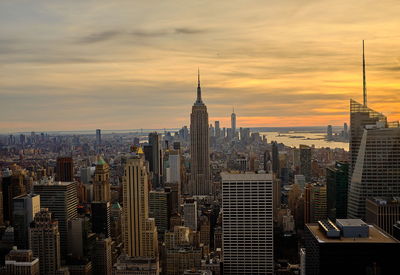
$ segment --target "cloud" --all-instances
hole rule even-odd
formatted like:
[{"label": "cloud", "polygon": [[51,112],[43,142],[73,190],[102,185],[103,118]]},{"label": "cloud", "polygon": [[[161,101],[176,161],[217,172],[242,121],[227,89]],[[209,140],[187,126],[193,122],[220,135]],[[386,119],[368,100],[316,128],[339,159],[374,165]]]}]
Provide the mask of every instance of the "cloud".
[{"label": "cloud", "polygon": [[117,36],[121,34],[121,32],[120,31],[112,30],[108,30],[110,31],[105,31],[97,33],[93,33],[89,35],[83,37],[78,40],[79,43],[94,43],[106,41],[116,37]]}]

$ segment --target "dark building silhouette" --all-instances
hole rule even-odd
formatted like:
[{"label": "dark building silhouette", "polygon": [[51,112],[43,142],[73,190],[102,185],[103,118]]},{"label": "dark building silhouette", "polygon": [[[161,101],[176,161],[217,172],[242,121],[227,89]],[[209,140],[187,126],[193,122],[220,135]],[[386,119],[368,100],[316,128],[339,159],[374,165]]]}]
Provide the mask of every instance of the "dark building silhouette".
[{"label": "dark building silhouette", "polygon": [[10,221],[11,225],[13,222],[13,198],[17,197],[18,196],[26,194],[26,189],[23,183],[23,175],[21,174],[14,174],[14,175],[3,177],[2,182],[3,207],[3,217],[4,221]]},{"label": "dark building silhouette", "polygon": [[70,157],[59,157],[57,158],[56,169],[56,181],[69,182],[73,181],[74,172],[73,171],[73,159]]},{"label": "dark building silhouette", "polygon": [[347,217],[347,207],[348,185],[348,178],[349,164],[342,162],[336,162],[334,167],[327,168],[326,171],[327,193],[327,203],[328,217],[333,220],[337,218],[342,219]]},{"label": "dark building silhouette", "polygon": [[104,235],[105,239],[111,236],[111,229],[110,220],[111,210],[111,206],[110,202],[92,202],[91,206],[92,214],[92,232],[96,233],[100,235]]}]

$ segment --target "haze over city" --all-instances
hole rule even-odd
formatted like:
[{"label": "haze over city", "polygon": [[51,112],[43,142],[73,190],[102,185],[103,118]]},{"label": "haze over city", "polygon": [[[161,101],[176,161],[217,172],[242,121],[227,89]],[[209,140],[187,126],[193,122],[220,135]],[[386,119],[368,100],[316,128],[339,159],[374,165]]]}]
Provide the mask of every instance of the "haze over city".
[{"label": "haze over city", "polygon": [[398,49],[400,44],[398,36],[400,1],[280,1],[14,1],[1,1],[0,9],[0,132],[104,129],[175,128],[187,125],[196,87],[197,67],[201,70],[203,98],[208,107],[210,121],[219,120],[222,126],[228,126],[233,106],[238,116],[238,124],[244,127],[267,126],[302,126],[341,125],[348,120],[349,98],[362,100],[361,41],[366,40],[367,89],[370,107],[382,111],[392,120],[400,119],[398,73],[400,69]]}]

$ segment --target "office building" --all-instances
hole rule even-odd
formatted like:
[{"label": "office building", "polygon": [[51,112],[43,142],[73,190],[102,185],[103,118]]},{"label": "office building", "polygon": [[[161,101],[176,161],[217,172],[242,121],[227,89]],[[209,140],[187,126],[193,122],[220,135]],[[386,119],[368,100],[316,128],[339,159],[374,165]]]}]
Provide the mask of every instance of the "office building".
[{"label": "office building", "polygon": [[304,222],[307,223],[315,222],[319,220],[326,219],[327,217],[327,206],[326,185],[318,183],[311,184],[306,184],[304,191]]},{"label": "office building", "polygon": [[149,192],[149,217],[154,218],[159,234],[162,234],[169,229],[169,218],[171,214],[171,207],[172,209],[171,200],[171,193],[168,188],[167,190],[153,190]]},{"label": "office building", "polygon": [[56,181],[67,182],[72,182],[74,179],[74,172],[73,159],[70,157],[58,157],[56,163]]},{"label": "office building", "polygon": [[112,242],[111,238],[98,238],[95,242],[93,252],[92,262],[93,274],[98,275],[111,275],[112,273]]},{"label": "office building", "polygon": [[236,115],[234,111],[234,108],[233,111],[231,115],[231,127],[233,134],[233,136],[235,136],[236,130]]},{"label": "office building", "polygon": [[327,200],[327,206],[328,216],[331,220],[347,218],[348,188],[348,182],[349,174],[348,175],[349,168],[349,164],[344,162],[336,162],[334,166],[326,169]]},{"label": "office building", "polygon": [[304,175],[307,183],[311,181],[311,147],[310,147],[306,145],[300,145],[300,174]]},{"label": "office building", "polygon": [[2,178],[1,188],[2,194],[3,219],[1,221],[3,224],[3,221],[10,221],[11,224],[13,224],[13,198],[22,195],[26,194],[26,189],[23,183],[23,175],[19,173],[15,173],[11,175],[8,175]]},{"label": "office building", "polygon": [[184,224],[185,226],[190,228],[194,231],[197,231],[198,227],[198,218],[197,201],[193,199],[186,199],[183,206],[184,218]]},{"label": "office building", "polygon": [[113,267],[113,275],[160,275],[159,263],[157,259],[155,258],[136,257],[132,258],[125,255],[121,255],[118,259],[118,261]]},{"label": "office building", "polygon": [[208,114],[206,105],[203,102],[201,96],[200,78],[198,74],[197,98],[192,108],[190,130],[191,143],[190,147],[191,159],[191,173],[189,193],[192,195],[209,195],[210,191],[210,182],[209,151]]},{"label": "office building", "polygon": [[93,247],[92,243],[94,242],[95,238],[95,234],[91,232],[90,223],[87,217],[84,218],[80,217],[79,218],[75,218],[68,221],[68,253],[71,258],[76,259],[81,259],[86,258],[90,255],[92,247]]},{"label": "office building", "polygon": [[305,178],[305,176],[303,175],[298,174],[300,175],[294,175],[294,184],[299,184],[297,185],[301,188],[299,189],[304,189],[306,181]]},{"label": "office building", "polygon": [[86,185],[90,183],[92,181],[91,176],[91,167],[82,167],[80,170],[80,179],[82,183]]},{"label": "office building", "polygon": [[327,128],[327,137],[326,137],[328,141],[332,140],[333,138],[333,132],[332,125],[328,125]]},{"label": "office building", "polygon": [[107,202],[111,201],[110,178],[109,166],[108,165],[101,156],[99,156],[98,161],[96,165],[94,177],[93,190],[93,201],[100,202]]},{"label": "office building", "polygon": [[166,257],[166,275],[174,275],[183,274],[185,270],[192,269],[201,269],[202,250],[200,248],[190,247],[180,247],[178,248],[168,249]]},{"label": "office building", "polygon": [[393,227],[396,223],[396,222],[400,220],[400,197],[391,197],[385,198],[375,197],[373,198],[368,198],[366,201],[366,222],[375,225],[379,227],[391,235],[393,235]]},{"label": "office building", "polygon": [[41,208],[48,208],[52,215],[58,222],[58,227],[60,234],[61,253],[64,258],[67,254],[68,248],[68,221],[77,217],[77,210],[78,202],[76,182],[57,182],[50,180],[44,180],[33,185],[34,193],[40,195]]},{"label": "office building", "polygon": [[123,216],[124,220],[123,237],[124,248],[127,255],[131,257],[139,257],[154,258],[158,256],[157,230],[154,219],[149,217],[148,201],[149,199],[148,175],[144,160],[141,155],[134,153],[127,159],[124,170],[123,185]]},{"label": "office building", "polygon": [[352,158],[355,150],[357,151],[357,157],[354,162],[348,196],[348,217],[353,218],[365,218],[365,206],[367,198],[400,196],[400,160],[400,129],[397,125],[387,123],[384,116],[352,100],[351,105],[351,117],[352,121],[351,128],[351,142],[350,147]]},{"label": "office building", "polygon": [[273,237],[273,178],[271,174],[235,174],[221,173],[222,179],[222,204],[223,218],[222,217],[223,238],[224,274],[233,274],[237,275],[244,274],[274,274]]},{"label": "office building", "polygon": [[28,229],[31,222],[33,221],[35,214],[39,212],[41,208],[40,203],[40,195],[31,194],[14,197],[13,202],[13,222],[14,232],[14,244],[20,249],[28,249],[29,247]]},{"label": "office building", "polygon": [[345,273],[346,274],[393,274],[393,271],[398,269],[397,261],[400,244],[397,240],[382,231],[377,227],[365,224],[362,220],[356,219],[337,219],[336,224],[328,220],[306,225],[305,230],[305,274],[309,275],[320,274],[329,275]]},{"label": "office building", "polygon": [[220,121],[219,123],[219,121],[215,121],[215,135],[218,139],[221,135]]},{"label": "office building", "polygon": [[163,182],[162,183],[163,171],[163,157],[162,144],[161,146],[162,140],[162,136],[156,132],[152,133],[150,133],[148,137],[149,140],[150,152],[151,153],[147,154],[146,159],[149,163],[150,172],[151,172],[153,176],[152,181],[153,179],[153,188],[157,188],[162,186]]},{"label": "office building", "polygon": [[110,215],[111,235],[112,240],[116,242],[116,244],[120,244],[122,241],[122,209],[121,205],[117,202],[112,205]]},{"label": "office building", "polygon": [[96,145],[99,146],[102,144],[101,133],[101,129],[96,129]]},{"label": "office building", "polygon": [[40,212],[36,213],[34,220],[31,224],[29,230],[30,244],[30,248],[33,252],[33,256],[39,258],[40,269],[40,273],[43,274],[55,275],[61,264],[60,241],[60,234],[58,228],[58,222],[54,218],[52,213],[46,208],[42,209]]},{"label": "office building", "polygon": [[275,177],[279,179],[280,177],[280,167],[279,152],[278,145],[276,141],[272,141],[274,142],[271,142],[272,148],[272,172],[275,176]]},{"label": "office building", "polygon": [[[39,259],[33,256],[32,250],[20,250],[15,247],[5,256],[5,274],[10,275],[40,275],[39,264]],[[1,275],[1,269],[0,272]]]},{"label": "office building", "polygon": [[92,202],[91,205],[91,209],[92,213],[91,218],[92,228],[92,232],[103,236],[107,238],[111,236],[111,203],[109,202]]}]

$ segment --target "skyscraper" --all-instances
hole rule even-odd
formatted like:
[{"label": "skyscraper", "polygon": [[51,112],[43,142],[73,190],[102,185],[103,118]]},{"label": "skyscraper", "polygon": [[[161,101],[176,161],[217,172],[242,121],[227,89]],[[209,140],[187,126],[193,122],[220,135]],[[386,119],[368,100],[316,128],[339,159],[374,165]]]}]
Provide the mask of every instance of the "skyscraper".
[{"label": "skyscraper", "polygon": [[100,146],[102,142],[101,141],[101,129],[96,129],[96,145],[99,146]]},{"label": "skyscraper", "polygon": [[[5,271],[7,275],[40,275],[39,264],[39,259],[33,256],[32,250],[25,250],[17,249],[17,247],[14,247],[5,258]],[[0,274],[4,274],[1,271],[3,270],[0,270]]]},{"label": "skyscraper", "polygon": [[92,262],[93,268],[93,274],[98,275],[111,275],[112,273],[112,242],[111,238],[98,238],[95,242],[93,251],[94,253]]},{"label": "skyscraper", "polygon": [[[364,218],[366,198],[400,196],[400,128],[395,124],[386,123],[386,117],[352,100],[351,103],[351,138],[350,147],[353,164],[348,199],[348,218]],[[353,159],[356,155],[358,157]]]},{"label": "skyscraper", "polygon": [[56,274],[56,272],[60,267],[61,263],[60,242],[60,234],[58,230],[58,222],[54,220],[52,213],[47,210],[49,209],[42,209],[40,212],[36,213],[33,224],[32,222],[29,229],[30,247],[33,252],[34,257],[38,257],[40,266],[40,274]]},{"label": "skyscraper", "polygon": [[110,181],[110,176],[109,167],[108,165],[100,155],[97,163],[94,176],[93,192],[93,196],[94,196],[93,200],[97,202],[107,202],[111,200]]},{"label": "skyscraper", "polygon": [[69,182],[73,181],[74,172],[73,169],[73,159],[70,157],[59,157],[57,158],[56,167],[56,181]]},{"label": "skyscraper", "polygon": [[124,221],[123,238],[125,253],[131,257],[140,257],[155,258],[158,254],[157,231],[154,218],[149,218],[148,202],[149,198],[148,176],[143,157],[133,153],[126,162],[123,180],[123,215]]},{"label": "skyscraper", "polygon": [[232,174],[222,173],[222,204],[223,214],[222,218],[223,236],[224,274],[228,275],[233,274],[237,275],[244,274],[273,274],[274,270],[273,243],[273,187],[271,174]]},{"label": "skyscraper", "polygon": [[33,220],[36,213],[40,211],[40,195],[27,194],[29,195],[23,195],[13,198],[13,204],[14,238],[14,242],[17,247],[21,249],[28,249],[29,245],[28,230],[30,224]]},{"label": "skyscraper", "polygon": [[327,195],[327,205],[328,217],[333,220],[337,218],[342,219],[347,217],[348,186],[348,177],[349,164],[342,162],[336,162],[334,167],[330,167],[326,169]]},{"label": "skyscraper", "polygon": [[149,216],[155,219],[156,224],[158,232],[162,234],[169,229],[169,218],[171,214],[171,207],[172,209],[171,200],[171,193],[168,188],[168,190],[153,190],[149,192]]},{"label": "skyscraper", "polygon": [[231,127],[233,134],[233,136],[235,136],[236,130],[236,115],[234,111],[234,108],[233,111],[231,115]]},{"label": "skyscraper", "polygon": [[306,145],[300,145],[300,174],[304,175],[307,183],[308,182],[311,181],[311,147],[310,147]]},{"label": "skyscraper", "polygon": [[106,238],[110,237],[111,235],[111,227],[110,220],[111,210],[111,206],[110,202],[106,201],[108,202],[92,202],[91,204],[92,216],[92,232],[99,234]]},{"label": "skyscraper", "polygon": [[218,139],[221,135],[220,121],[219,123],[219,121],[215,121],[215,135]]},{"label": "skyscraper", "polygon": [[148,160],[150,165],[150,170],[153,174],[153,188],[156,188],[162,186],[163,161],[163,155],[161,142],[162,140],[161,134],[154,132],[155,133],[150,133],[148,137],[149,139],[149,144],[151,148],[151,153]]},{"label": "skyscraper", "polygon": [[60,234],[61,253],[64,258],[67,254],[68,248],[67,238],[68,240],[68,221],[77,217],[77,208],[78,202],[76,182],[65,182],[44,181],[34,184],[34,193],[40,195],[41,208],[48,208],[54,217],[58,222],[58,227]]},{"label": "skyscraper", "polygon": [[184,224],[185,226],[190,228],[194,231],[197,231],[198,229],[198,222],[197,207],[197,203],[195,200],[191,199],[187,199],[184,204],[183,208],[184,214]]},{"label": "skyscraper", "polygon": [[277,177],[275,178],[280,178],[280,167],[279,152],[278,145],[276,141],[272,141],[274,142],[271,142],[272,148],[272,173]]},{"label": "skyscraper", "polygon": [[192,108],[190,129],[191,143],[191,175],[189,193],[192,195],[208,195],[210,192],[210,178],[209,155],[208,113],[206,105],[203,102],[201,96],[200,77],[198,73],[197,99]]}]

